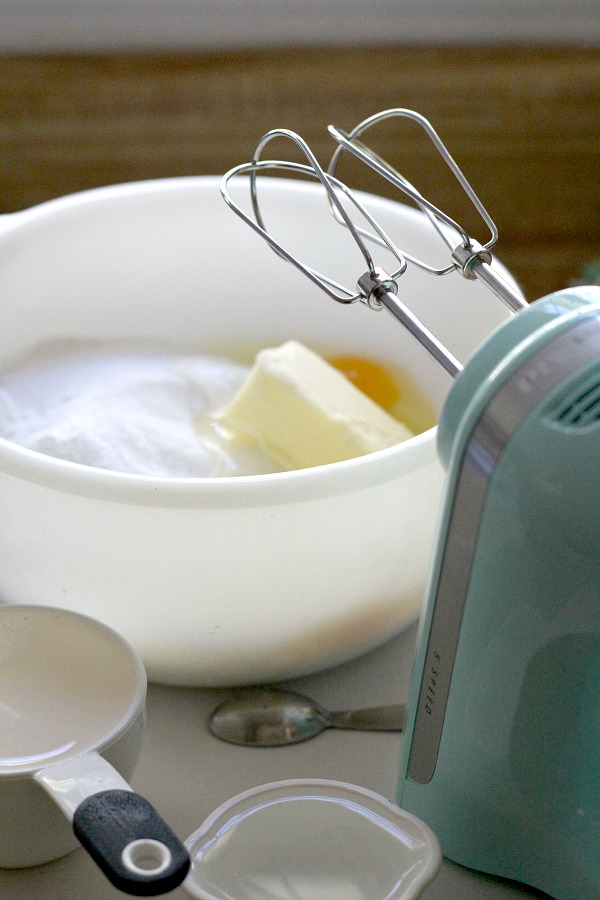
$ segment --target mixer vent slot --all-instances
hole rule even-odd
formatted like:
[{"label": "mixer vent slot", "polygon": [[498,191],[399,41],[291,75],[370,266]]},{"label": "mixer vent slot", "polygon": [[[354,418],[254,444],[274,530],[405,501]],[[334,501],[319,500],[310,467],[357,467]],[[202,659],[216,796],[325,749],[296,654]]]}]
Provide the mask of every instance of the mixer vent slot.
[{"label": "mixer vent slot", "polygon": [[574,428],[582,428],[600,421],[600,375],[599,371],[594,371],[583,380],[574,385],[567,393],[563,395],[555,406],[552,413],[552,420],[564,426]]}]

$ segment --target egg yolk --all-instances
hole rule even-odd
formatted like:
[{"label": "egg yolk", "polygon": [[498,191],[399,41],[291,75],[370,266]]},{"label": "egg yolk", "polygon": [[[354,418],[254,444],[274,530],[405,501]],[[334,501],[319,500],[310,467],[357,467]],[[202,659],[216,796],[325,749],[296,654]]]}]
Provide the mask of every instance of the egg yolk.
[{"label": "egg yolk", "polygon": [[389,372],[382,364],[358,355],[349,354],[328,357],[328,363],[340,371],[358,388],[389,413],[397,403],[400,397],[400,389],[397,383]]}]

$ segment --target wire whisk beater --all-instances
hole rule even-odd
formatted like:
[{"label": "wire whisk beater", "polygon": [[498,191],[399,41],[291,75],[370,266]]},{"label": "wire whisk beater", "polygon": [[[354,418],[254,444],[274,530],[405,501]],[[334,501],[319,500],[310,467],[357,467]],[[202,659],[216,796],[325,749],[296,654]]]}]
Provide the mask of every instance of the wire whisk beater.
[{"label": "wire whisk beater", "polygon": [[[347,133],[332,125],[327,129],[337,144],[327,169],[323,168],[304,139],[289,129],[273,129],[260,138],[250,162],[236,166],[222,177],[221,192],[228,206],[260,235],[279,256],[296,267],[331,298],[345,305],[361,301],[374,310],[385,309],[400,321],[452,378],[462,369],[461,364],[424,325],[399,296],[397,283],[410,264],[433,276],[443,276],[456,272],[470,280],[479,280],[514,313],[527,304],[493,267],[492,248],[499,238],[496,226],[468,181],[428,120],[410,109],[390,109],[369,117]],[[259,199],[259,176],[274,171],[299,174],[317,180],[324,189],[328,207],[336,222],[348,230],[362,256],[366,268],[350,288],[301,260],[278,241],[267,227]],[[472,239],[463,227],[431,202],[409,181],[365,143],[364,135],[374,125],[389,118],[406,118],[415,122],[423,128],[490,232],[489,240],[483,245]],[[449,261],[443,268],[437,267],[402,250],[354,193],[336,174],[342,154],[346,151],[376,172],[413,201],[428,218],[449,253]],[[284,138],[300,149],[306,162],[261,158],[266,147],[274,138]],[[251,212],[247,212],[233,200],[229,188],[230,182],[240,176],[248,176]],[[385,248],[390,254],[393,262],[390,271],[376,263],[374,255],[376,248]]]}]

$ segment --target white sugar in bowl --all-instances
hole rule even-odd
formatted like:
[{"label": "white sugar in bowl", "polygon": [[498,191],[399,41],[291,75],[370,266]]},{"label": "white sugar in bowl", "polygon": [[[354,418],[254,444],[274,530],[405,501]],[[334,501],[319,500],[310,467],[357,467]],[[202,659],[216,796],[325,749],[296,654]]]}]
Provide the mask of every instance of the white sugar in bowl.
[{"label": "white sugar in bowl", "polygon": [[[414,621],[419,613],[441,491],[442,475],[435,448],[436,428],[432,427],[404,443],[353,460],[289,472],[234,477],[198,478],[154,477],[117,472],[58,459],[0,438],[0,597],[4,603],[37,603],[75,610],[99,619],[121,633],[140,654],[151,679],[173,684],[212,686],[265,682],[303,675],[344,661],[375,648]],[[272,346],[291,338],[328,351],[360,353],[406,370],[436,411],[440,408],[451,380],[389,314],[335,303],[281,259],[231,213],[221,198],[218,177],[197,177],[133,183],[80,193],[0,218],[0,369],[47,341],[71,339],[168,343],[199,351]],[[455,275],[436,279],[412,269],[400,281],[402,296],[449,350],[462,360],[508,314],[483,286]],[[354,283],[365,267],[344,230],[331,220],[317,186],[270,178],[264,188],[271,220],[305,257],[311,240],[334,266],[344,282]],[[373,197],[370,207],[406,251],[440,258],[439,242],[422,215],[400,204]]]}]

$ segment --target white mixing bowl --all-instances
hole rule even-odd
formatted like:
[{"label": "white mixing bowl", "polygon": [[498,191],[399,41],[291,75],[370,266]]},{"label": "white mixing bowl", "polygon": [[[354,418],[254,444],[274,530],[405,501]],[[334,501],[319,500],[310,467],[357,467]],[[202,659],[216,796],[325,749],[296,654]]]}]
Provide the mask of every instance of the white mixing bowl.
[{"label": "white mixing bowl", "polygon": [[[351,461],[288,473],[211,479],[153,478],[112,472],[54,459],[0,438],[0,598],[3,602],[51,604],[89,614],[118,630],[138,650],[152,679],[169,683],[207,686],[262,682],[296,676],[336,664],[374,648],[414,621],[418,615],[443,479],[435,452],[435,428],[401,445]],[[200,351],[273,345],[293,337],[321,349],[361,352],[405,367],[438,409],[449,387],[449,378],[387,313],[337,304],[282,261],[227,208],[220,195],[218,178],[200,177],[127,184],[73,195],[3,218],[0,237],[0,367],[43,341],[64,337],[172,342]],[[507,314],[484,288],[457,275],[436,279],[413,270],[400,280],[401,291],[414,310],[455,355],[463,359]],[[346,232],[330,219],[317,186],[270,179],[264,190],[274,220],[303,253],[314,239],[324,255],[314,263],[330,268],[351,286],[366,268]],[[401,205],[374,198],[371,208],[406,250],[446,259],[423,216]]]}]

